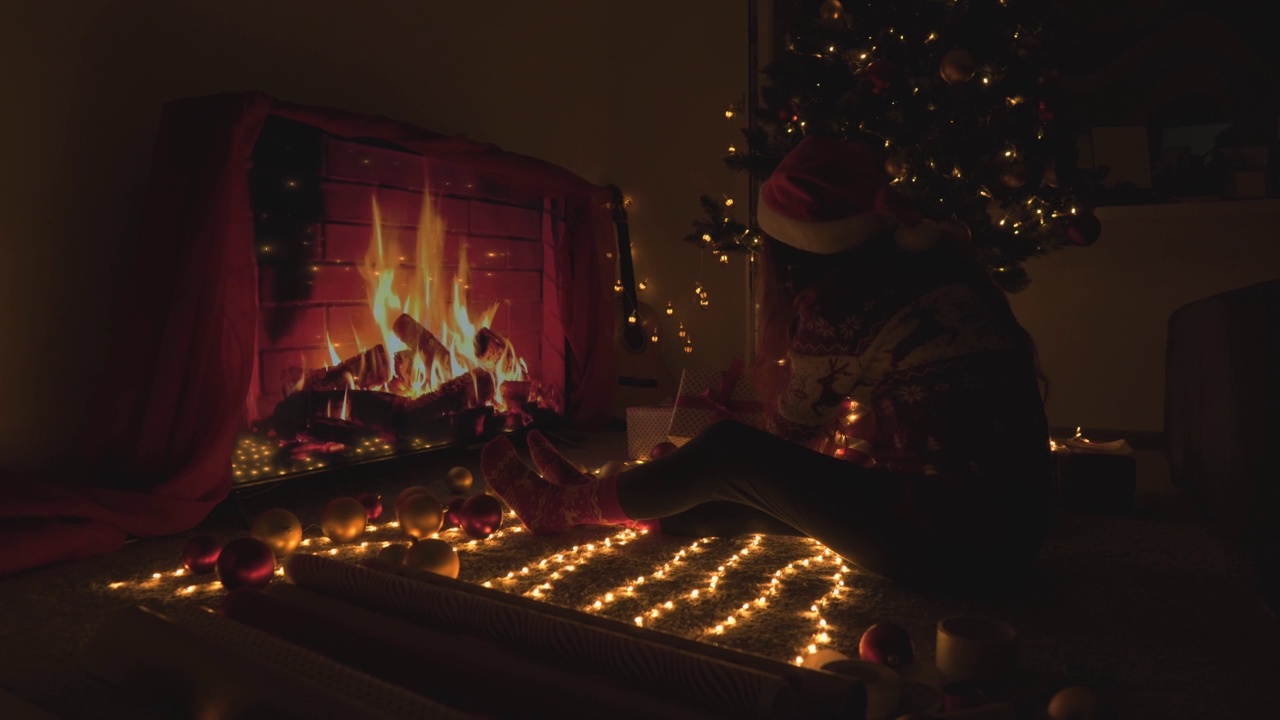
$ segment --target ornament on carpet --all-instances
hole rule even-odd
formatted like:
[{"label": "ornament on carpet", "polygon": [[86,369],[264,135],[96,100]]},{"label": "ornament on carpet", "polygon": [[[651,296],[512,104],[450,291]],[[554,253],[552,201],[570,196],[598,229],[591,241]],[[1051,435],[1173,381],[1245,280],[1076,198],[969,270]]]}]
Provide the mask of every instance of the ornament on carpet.
[{"label": "ornament on carpet", "polygon": [[501,527],[503,515],[503,509],[501,501],[492,495],[480,494],[467,499],[459,508],[460,526],[466,535],[474,539],[486,539]]},{"label": "ornament on carpet", "polygon": [[879,623],[871,626],[861,636],[858,647],[859,657],[865,661],[877,663],[895,668],[910,664],[915,660],[914,648],[910,634],[904,627],[891,623]]},{"label": "ornament on carpet", "polygon": [[445,507],[432,493],[425,491],[408,496],[396,506],[398,520],[402,531],[409,536],[419,539],[431,537],[441,530],[444,523]]},{"label": "ornament on carpet", "polygon": [[196,574],[207,574],[214,571],[216,562],[222,549],[221,543],[209,536],[202,535],[191,538],[185,544],[182,551],[182,562],[187,569]]},{"label": "ornament on carpet", "polygon": [[302,540],[302,526],[296,515],[288,510],[280,508],[273,508],[260,513],[251,523],[250,536],[261,540],[270,546],[277,557],[284,557],[293,552]]},{"label": "ornament on carpet", "polygon": [[468,498],[459,496],[451,499],[446,508],[444,518],[444,527],[449,528],[461,527],[461,508]]},{"label": "ornament on carpet", "polygon": [[1083,685],[1073,685],[1061,689],[1053,695],[1048,705],[1047,711],[1048,717],[1052,720],[1097,720],[1103,717],[1102,706],[1096,692],[1090,687]]},{"label": "ornament on carpet", "polygon": [[382,548],[377,554],[376,558],[381,561],[394,565],[400,565],[404,563],[404,559],[409,547],[407,544],[395,543]]},{"label": "ornament on carpet", "polygon": [[408,567],[426,571],[456,579],[460,569],[460,561],[456,550],[447,542],[438,538],[426,538],[417,541],[408,547],[402,558],[402,564]]},{"label": "ornament on carpet", "polygon": [[419,485],[415,485],[406,488],[397,495],[394,505],[396,508],[398,514],[398,507],[404,500],[414,495],[421,493],[431,493],[428,488]]},{"label": "ornament on carpet", "polygon": [[677,450],[678,446],[669,441],[664,441],[655,445],[649,452],[649,459],[656,460],[662,457],[669,455]]},{"label": "ornament on carpet", "polygon": [[456,495],[466,495],[470,493],[473,485],[473,475],[470,469],[461,466],[457,466],[450,469],[447,474],[445,484],[449,491]]},{"label": "ornament on carpet", "polygon": [[216,575],[225,589],[232,590],[243,587],[262,588],[271,582],[276,566],[276,559],[274,551],[268,544],[256,538],[246,536],[231,541],[222,548],[215,564]]},{"label": "ornament on carpet", "polygon": [[365,506],[358,500],[352,497],[339,497],[329,502],[322,512],[320,521],[321,529],[324,535],[335,542],[344,543],[350,542],[361,536],[365,531],[367,524],[367,511]]},{"label": "ornament on carpet", "polygon": [[366,508],[366,520],[373,521],[381,517],[383,510],[383,505],[381,500],[381,496],[370,492],[365,492],[354,497]]}]

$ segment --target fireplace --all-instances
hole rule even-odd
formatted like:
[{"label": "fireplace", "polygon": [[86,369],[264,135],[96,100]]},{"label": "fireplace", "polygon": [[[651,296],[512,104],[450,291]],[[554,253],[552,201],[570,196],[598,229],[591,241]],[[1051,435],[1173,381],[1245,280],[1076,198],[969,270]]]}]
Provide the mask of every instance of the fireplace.
[{"label": "fireplace", "polygon": [[570,383],[571,350],[562,307],[569,276],[561,259],[571,252],[566,235],[569,211],[563,198],[514,185],[461,162],[428,157],[380,139],[335,135],[309,123],[275,114],[266,116],[252,151],[249,185],[258,276],[256,350],[243,427],[232,455],[233,485],[246,486],[327,470],[336,466],[476,442],[533,425],[551,426],[566,420],[566,388]]}]

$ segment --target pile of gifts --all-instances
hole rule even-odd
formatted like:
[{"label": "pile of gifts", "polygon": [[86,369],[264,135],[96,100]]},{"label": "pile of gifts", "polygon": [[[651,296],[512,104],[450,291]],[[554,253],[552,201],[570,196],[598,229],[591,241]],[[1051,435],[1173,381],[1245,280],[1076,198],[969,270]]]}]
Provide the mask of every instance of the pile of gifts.
[{"label": "pile of gifts", "polygon": [[743,364],[735,360],[727,371],[688,369],[683,371],[677,396],[672,404],[630,407],[626,412],[628,456],[632,460],[649,458],[652,449],[665,441],[681,446],[712,424],[723,419],[734,419],[762,428],[765,421],[764,407],[760,396],[752,384],[743,380]]}]

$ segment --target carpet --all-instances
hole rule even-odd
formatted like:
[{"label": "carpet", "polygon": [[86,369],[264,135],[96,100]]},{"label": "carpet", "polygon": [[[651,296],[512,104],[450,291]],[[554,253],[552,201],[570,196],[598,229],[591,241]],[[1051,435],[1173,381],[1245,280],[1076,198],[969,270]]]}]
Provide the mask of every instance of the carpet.
[{"label": "carpet", "polygon": [[[986,597],[951,597],[915,592],[848,566],[808,538],[686,538],[622,532],[615,528],[583,528],[552,538],[534,537],[509,518],[494,538],[472,541],[455,529],[441,534],[460,552],[460,579],[705,642],[792,662],[815,645],[855,655],[859,636],[871,624],[893,621],[911,632],[921,667],[932,657],[937,620],[955,614],[982,614],[1006,620],[1019,630],[1022,671],[1048,686],[1079,680],[1100,687],[1120,718],[1265,717],[1276,706],[1270,683],[1280,665],[1280,625],[1257,591],[1254,569],[1210,530],[1181,491],[1169,484],[1159,452],[1138,452],[1139,482],[1137,510],[1126,514],[1062,513],[1042,554],[1037,581],[1017,593]],[[456,464],[478,469],[478,449],[463,448],[383,462],[236,492],[190,534],[135,541],[112,555],[42,568],[0,581],[0,689],[63,718],[157,717],[146,704],[96,680],[77,665],[76,652],[109,612],[134,603],[159,600],[216,606],[223,592],[211,576],[179,575],[181,546],[193,535],[206,534],[224,541],[246,534],[247,522],[264,509],[281,506],[299,515],[310,543],[299,549],[351,560],[406,538],[383,518],[357,543],[339,546],[321,539],[317,523],[322,506],[335,497],[373,490],[391,501],[402,488],[420,483],[445,498],[444,474]],[[592,468],[626,453],[623,433],[563,436],[560,443],[574,460]]]}]

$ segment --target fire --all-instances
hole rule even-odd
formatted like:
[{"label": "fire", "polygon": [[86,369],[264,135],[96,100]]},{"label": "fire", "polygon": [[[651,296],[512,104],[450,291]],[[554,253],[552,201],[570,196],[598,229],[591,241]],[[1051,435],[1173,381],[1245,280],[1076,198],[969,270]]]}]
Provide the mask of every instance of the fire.
[{"label": "fire", "polygon": [[[364,389],[379,390],[413,398],[430,393],[448,381],[480,369],[491,375],[495,389],[507,381],[523,381],[528,379],[527,366],[509,342],[489,329],[501,303],[495,303],[473,316],[466,301],[469,275],[465,246],[460,247],[456,274],[450,283],[445,262],[446,227],[430,194],[424,194],[416,236],[416,251],[412,266],[400,263],[406,255],[386,237],[382,215],[376,196],[372,198],[373,232],[360,272],[365,284],[370,309],[390,366],[382,383]],[[507,410],[502,393],[494,393],[493,404],[500,411]],[[339,354],[329,340],[330,357],[337,366]],[[365,344],[357,335],[356,345],[363,350]]]}]

